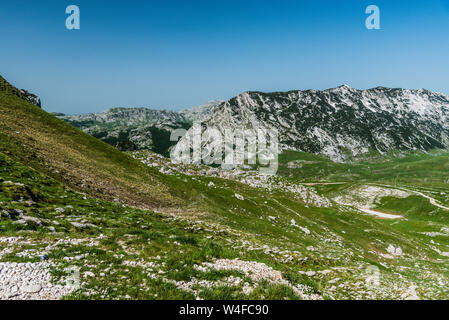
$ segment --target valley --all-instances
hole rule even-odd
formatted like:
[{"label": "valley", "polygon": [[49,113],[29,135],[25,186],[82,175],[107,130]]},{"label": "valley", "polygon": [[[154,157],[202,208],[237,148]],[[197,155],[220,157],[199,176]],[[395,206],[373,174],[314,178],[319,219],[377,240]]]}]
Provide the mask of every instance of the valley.
[{"label": "valley", "polygon": [[[402,139],[396,126],[388,132],[404,144],[392,144],[388,150],[373,142],[380,150],[358,153],[359,147],[344,151],[348,143],[332,144],[332,157],[317,145],[301,151],[284,147],[279,157],[279,173],[271,176],[260,175],[255,167],[242,167],[230,170],[190,164],[174,164],[165,155],[143,148],[132,148],[121,151],[46,112],[9,90],[0,90],[0,285],[0,299],[342,299],[447,299],[449,292],[449,154],[442,139],[425,137],[424,125],[434,126],[442,137],[446,134],[447,124],[423,112],[424,119],[402,114],[416,126],[409,139]],[[268,94],[246,94],[211,107],[209,115],[203,118],[205,124],[228,120],[233,125],[267,123],[279,125],[263,113],[247,113],[249,108],[274,107],[282,110],[278,96],[289,97],[288,104],[299,98],[296,93]],[[343,86],[339,92],[328,91],[330,101],[334,101],[334,94],[358,95]],[[445,107],[444,96],[423,93],[433,101],[438,98]],[[35,274],[26,285],[16,279]],[[131,109],[119,112],[145,114],[149,112]],[[77,274],[75,285],[71,281],[70,269]],[[145,115],[135,128],[148,121]],[[447,116],[446,109],[442,108],[439,115]],[[350,130],[347,136],[360,137]],[[412,142],[424,148],[407,145]],[[377,89],[361,96],[377,93]]]}]

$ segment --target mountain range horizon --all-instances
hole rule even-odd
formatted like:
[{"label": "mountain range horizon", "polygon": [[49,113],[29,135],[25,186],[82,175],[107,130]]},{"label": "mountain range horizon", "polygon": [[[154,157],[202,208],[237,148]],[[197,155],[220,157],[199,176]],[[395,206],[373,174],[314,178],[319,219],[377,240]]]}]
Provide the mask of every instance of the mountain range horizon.
[{"label": "mountain range horizon", "polygon": [[[249,93],[253,92],[258,93],[285,93],[303,91],[327,91],[344,87],[347,87],[359,91],[366,91],[376,89],[404,89],[414,91],[427,91],[448,96],[449,94],[442,92],[437,91],[433,91],[424,87],[411,89],[409,88],[393,87],[389,87],[380,85],[364,89],[356,88],[344,83],[343,84],[325,89],[293,89],[282,91],[277,90],[269,91],[251,90],[243,91],[239,94],[245,93]],[[104,109],[104,111],[108,111],[112,109],[141,109],[158,110],[180,112],[199,107],[212,103],[228,101],[226,100],[216,99],[212,99],[203,104],[193,106],[186,108],[181,107],[167,108],[161,108],[149,106],[115,106]],[[55,111],[50,113],[71,116],[83,115],[90,114],[89,112],[85,113],[73,113],[69,114]],[[228,100],[233,98],[231,96]]]}]

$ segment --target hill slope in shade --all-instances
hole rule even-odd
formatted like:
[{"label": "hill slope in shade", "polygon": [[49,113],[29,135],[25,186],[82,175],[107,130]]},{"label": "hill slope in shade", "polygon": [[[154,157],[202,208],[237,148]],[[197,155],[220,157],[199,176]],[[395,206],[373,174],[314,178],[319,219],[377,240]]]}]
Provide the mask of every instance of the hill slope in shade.
[{"label": "hill slope in shade", "polygon": [[185,129],[189,129],[192,123],[196,121],[200,121],[207,116],[212,108],[223,101],[216,100],[201,106],[190,109],[186,109],[179,112],[164,110],[157,110],[145,108],[112,108],[100,113],[95,113],[72,116],[56,113],[54,115],[93,136],[117,148],[122,151],[128,151],[148,149],[168,157],[170,147],[176,143],[170,141],[170,135],[171,131],[180,128]]}]

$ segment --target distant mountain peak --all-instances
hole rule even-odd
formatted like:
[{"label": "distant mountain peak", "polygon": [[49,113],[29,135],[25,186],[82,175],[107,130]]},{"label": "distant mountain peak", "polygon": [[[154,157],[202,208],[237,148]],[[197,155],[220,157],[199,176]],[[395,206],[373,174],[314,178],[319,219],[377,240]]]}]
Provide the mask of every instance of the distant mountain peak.
[{"label": "distant mountain peak", "polygon": [[339,86],[336,88],[341,89],[349,89],[356,90],[354,89],[350,86],[346,84],[343,84]]},{"label": "distant mountain peak", "polygon": [[219,105],[225,101],[221,100],[215,99],[217,100],[212,100],[203,105],[187,109],[182,109],[179,113],[184,116],[186,120],[192,122],[196,122],[204,120],[210,113],[213,108]]}]

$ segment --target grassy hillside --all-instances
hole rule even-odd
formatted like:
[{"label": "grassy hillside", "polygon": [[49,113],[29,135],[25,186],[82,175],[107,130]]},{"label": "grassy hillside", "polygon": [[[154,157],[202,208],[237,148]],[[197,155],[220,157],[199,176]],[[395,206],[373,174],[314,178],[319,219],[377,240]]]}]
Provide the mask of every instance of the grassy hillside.
[{"label": "grassy hillside", "polygon": [[[160,174],[105,143],[90,136],[49,114],[39,108],[15,95],[13,89],[0,90],[0,151],[19,161],[62,181],[75,189],[89,193],[103,199],[112,200],[116,199],[128,204],[150,208],[171,206],[179,202],[171,194],[169,189],[160,182]],[[1,88],[12,88],[6,85]]]},{"label": "grassy hillside", "polygon": [[320,181],[342,181],[349,182],[353,181],[366,182],[377,182],[381,183],[427,187],[438,187],[446,189],[449,183],[449,150],[435,150],[425,153],[420,151],[410,152],[393,151],[384,155],[377,153],[372,153],[359,158],[347,163],[335,163],[326,158],[305,153],[293,151],[287,151],[280,156],[280,166],[279,173],[285,176],[305,181],[313,182]]},{"label": "grassy hillside", "polygon": [[[230,259],[239,257],[258,261],[259,255],[255,252],[242,253],[241,249],[233,247],[232,243],[241,239],[241,235],[203,222],[185,221],[153,212],[128,207],[94,198],[72,191],[62,184],[47,176],[20,164],[0,153],[0,263],[39,264],[40,257],[47,253],[50,268],[53,284],[64,283],[65,267],[76,267],[80,270],[82,290],[74,290],[67,298],[84,299],[194,299],[198,296],[204,299],[280,299],[284,298],[301,299],[289,286],[261,281],[256,290],[244,295],[241,290],[245,284],[254,285],[258,284],[242,273],[235,271],[198,270],[194,266],[215,258]],[[191,290],[182,289],[182,281],[188,281],[194,278],[214,286],[193,284]],[[244,280],[232,286],[228,277],[238,277]],[[276,265],[275,259],[266,256],[265,260],[271,265]],[[0,298],[4,298],[3,286],[0,290]]]},{"label": "grassy hillside", "polygon": [[4,92],[4,93],[18,97],[24,100],[27,100],[27,94],[30,96],[34,96],[32,97],[37,98],[34,94],[30,94],[30,93],[23,90],[20,90],[14,87],[10,84],[1,76],[0,77],[0,92]]},{"label": "grassy hillside", "polygon": [[[352,180],[336,184],[321,183],[310,185],[302,183],[297,178],[273,177],[269,182],[250,172],[244,173],[227,178],[204,175],[204,168],[187,168],[171,165],[168,159],[163,159],[149,152],[135,152],[135,156],[153,165],[173,167],[173,172],[167,175],[180,180],[189,180],[191,188],[185,193],[201,191],[201,197],[206,200],[205,212],[201,219],[237,230],[252,244],[247,246],[262,249],[264,245],[270,248],[276,248],[277,268],[284,271],[287,277],[301,283],[310,283],[321,295],[336,298],[371,298],[375,297],[392,298],[404,298],[411,294],[408,290],[415,285],[421,288],[418,296],[430,298],[443,297],[449,294],[448,289],[437,290],[436,279],[448,280],[449,269],[446,264],[449,247],[449,237],[446,232],[449,221],[448,211],[431,204],[426,198],[409,195],[405,199],[374,194],[368,194],[364,201],[371,202],[375,210],[402,215],[402,219],[381,219],[364,214],[356,209],[356,204],[345,206],[334,202],[334,198],[345,195],[352,197],[363,196],[357,193],[358,188],[370,186],[377,183]],[[364,272],[370,266],[380,267],[382,287],[369,290],[365,287]],[[401,249],[402,253],[397,256],[389,252],[392,247]],[[441,196],[446,199],[449,195],[447,187]],[[428,272],[420,275],[419,268],[425,268]],[[302,155],[311,160],[312,155]],[[384,189],[396,191],[394,187]],[[268,251],[263,253],[270,255],[274,253]],[[373,201],[378,196],[380,202]],[[259,259],[263,262],[263,254]],[[330,199],[329,204],[324,199]]]},{"label": "grassy hillside", "polygon": [[[187,180],[192,187],[184,192],[200,194],[195,204],[206,211],[193,219],[136,209],[101,200],[75,192],[51,178],[0,154],[0,240],[13,237],[16,241],[0,241],[0,263],[38,263],[40,255],[47,254],[51,264],[52,280],[56,283],[64,280],[65,268],[75,266],[80,269],[82,288],[71,293],[69,297],[87,299],[131,298],[148,299],[190,299],[197,298],[234,299],[387,298],[406,298],[413,295],[413,285],[418,287],[417,295],[422,298],[447,298],[448,269],[445,257],[439,254],[449,247],[448,237],[444,228],[448,225],[448,216],[443,211],[433,210],[423,215],[410,212],[405,220],[383,220],[360,214],[349,208],[315,206],[312,202],[304,201],[301,195],[284,190],[270,191],[223,178],[173,173],[166,179]],[[257,279],[239,269],[214,269],[211,264],[219,264],[216,259],[229,262],[236,258],[242,261],[262,263],[264,267],[279,273],[282,280],[266,278]],[[366,274],[371,266],[379,269],[380,285],[373,288],[366,281]],[[402,249],[400,256],[389,253],[389,246]],[[395,203],[387,202],[381,205],[396,207]]]},{"label": "grassy hillside", "polygon": [[[125,154],[71,126],[7,91],[0,92],[0,263],[39,265],[39,257],[46,253],[50,261],[43,265],[51,269],[53,282],[64,280],[64,267],[75,266],[80,269],[81,287],[70,293],[68,297],[86,299],[130,298],[159,299],[163,298],[270,299],[390,299],[421,298],[443,299],[449,297],[449,209],[449,191],[446,180],[447,153],[414,154],[399,158],[395,156],[374,157],[347,164],[340,164],[308,154],[290,152],[281,156],[280,175],[266,178],[253,171],[229,172],[203,166],[177,165],[152,152],[142,151]],[[378,273],[378,283],[374,286],[367,280],[372,269]],[[389,220],[373,215],[372,211],[399,216]],[[116,199],[123,203],[109,201]]]}]

